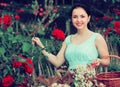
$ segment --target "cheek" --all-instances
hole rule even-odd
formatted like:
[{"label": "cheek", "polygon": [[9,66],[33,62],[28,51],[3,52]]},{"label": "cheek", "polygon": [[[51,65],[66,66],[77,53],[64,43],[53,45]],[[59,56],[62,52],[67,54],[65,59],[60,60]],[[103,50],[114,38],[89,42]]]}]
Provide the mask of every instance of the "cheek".
[{"label": "cheek", "polygon": [[75,20],[73,19],[71,21],[73,25],[75,22]]}]

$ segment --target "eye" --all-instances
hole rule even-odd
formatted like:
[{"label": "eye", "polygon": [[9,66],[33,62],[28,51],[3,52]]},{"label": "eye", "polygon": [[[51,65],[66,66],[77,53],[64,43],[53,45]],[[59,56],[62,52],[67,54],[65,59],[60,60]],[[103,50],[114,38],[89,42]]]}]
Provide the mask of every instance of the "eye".
[{"label": "eye", "polygon": [[86,16],[82,15],[79,17],[83,18]]},{"label": "eye", "polygon": [[73,16],[71,17],[73,18],[77,18],[77,16],[75,15]]}]

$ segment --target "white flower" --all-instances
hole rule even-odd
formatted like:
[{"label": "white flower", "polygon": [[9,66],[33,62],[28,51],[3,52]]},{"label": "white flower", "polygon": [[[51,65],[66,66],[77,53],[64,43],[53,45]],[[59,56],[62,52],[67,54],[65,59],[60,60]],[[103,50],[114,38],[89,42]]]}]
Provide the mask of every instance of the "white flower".
[{"label": "white flower", "polygon": [[89,78],[94,79],[95,75],[95,69],[90,66],[89,67],[81,65],[80,65],[76,67],[75,72],[75,79],[74,83],[75,87],[93,87],[93,83],[89,80]]}]

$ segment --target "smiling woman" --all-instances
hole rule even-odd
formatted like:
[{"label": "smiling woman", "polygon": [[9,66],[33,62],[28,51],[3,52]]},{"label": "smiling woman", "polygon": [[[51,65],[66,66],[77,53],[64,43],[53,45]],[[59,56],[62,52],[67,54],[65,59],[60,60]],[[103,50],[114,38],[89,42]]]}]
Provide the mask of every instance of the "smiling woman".
[{"label": "smiling woman", "polygon": [[[63,42],[60,51],[56,54],[58,55],[48,52],[46,51],[48,50],[42,50],[41,53],[45,56],[47,56],[47,60],[56,67],[60,67],[65,61],[66,59],[68,63],[69,64],[68,69],[72,74],[73,72],[73,70],[77,67],[75,66],[81,65],[86,67],[87,65],[92,63],[96,63],[96,65],[100,65],[99,64],[106,66],[109,65],[110,61],[109,58],[103,58],[103,56],[105,56],[109,55],[108,48],[106,43],[102,35],[98,33],[96,33],[88,29],[88,24],[91,18],[89,10],[86,6],[82,5],[76,5],[72,7],[70,13],[71,20],[73,25],[77,31],[75,34],[68,35]],[[40,48],[44,48],[45,47],[40,38],[38,37],[33,37],[32,39],[32,43],[35,44],[37,44]]]}]

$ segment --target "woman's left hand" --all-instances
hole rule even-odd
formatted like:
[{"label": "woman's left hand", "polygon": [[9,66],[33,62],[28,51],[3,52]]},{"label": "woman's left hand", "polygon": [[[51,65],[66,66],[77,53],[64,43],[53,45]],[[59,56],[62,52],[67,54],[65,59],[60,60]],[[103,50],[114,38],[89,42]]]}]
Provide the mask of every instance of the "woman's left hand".
[{"label": "woman's left hand", "polygon": [[102,60],[97,58],[96,60],[91,63],[91,66],[94,67],[99,66],[101,61]]}]

